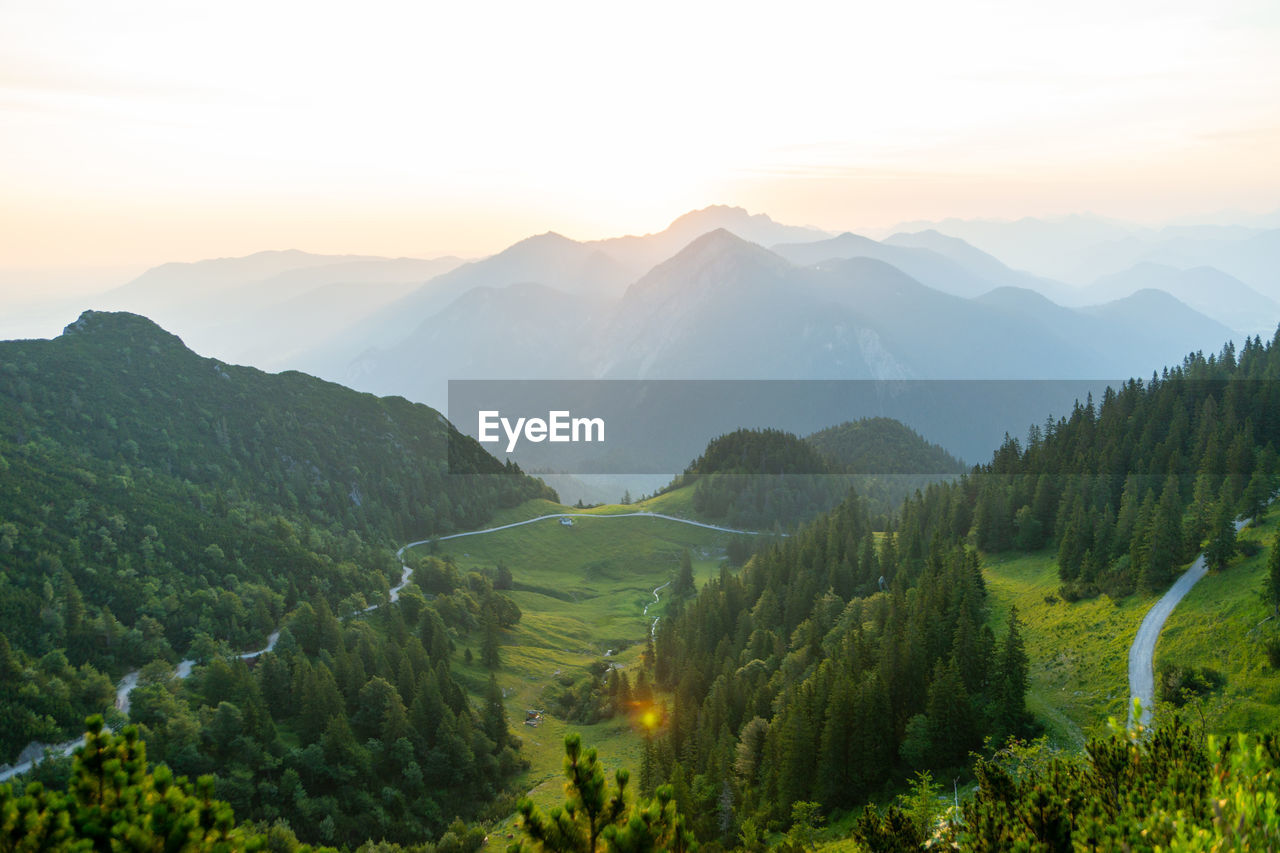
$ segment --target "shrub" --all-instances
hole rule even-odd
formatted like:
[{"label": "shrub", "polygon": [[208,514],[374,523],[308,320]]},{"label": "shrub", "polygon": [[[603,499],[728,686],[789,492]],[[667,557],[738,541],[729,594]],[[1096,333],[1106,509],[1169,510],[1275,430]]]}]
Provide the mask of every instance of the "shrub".
[{"label": "shrub", "polygon": [[1191,697],[1207,695],[1221,689],[1225,684],[1226,679],[1219,671],[1206,667],[1184,667],[1172,664],[1166,664],[1161,667],[1158,682],[1159,698],[1181,708]]}]

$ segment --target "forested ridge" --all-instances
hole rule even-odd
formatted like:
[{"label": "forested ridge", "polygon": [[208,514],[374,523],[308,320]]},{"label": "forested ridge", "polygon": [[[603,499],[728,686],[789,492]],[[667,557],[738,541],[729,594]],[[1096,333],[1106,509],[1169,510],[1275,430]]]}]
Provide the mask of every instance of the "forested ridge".
[{"label": "forested ridge", "polygon": [[960,474],[964,467],[942,448],[929,443],[903,423],[887,418],[867,418],[834,426],[804,438],[778,429],[740,429],[713,439],[702,454],[663,491],[692,485],[692,505],[700,516],[737,527],[788,529],[834,507],[852,487],[861,495],[881,524],[910,493],[935,481]]},{"label": "forested ridge", "polygon": [[1223,566],[1234,550],[1234,518],[1255,516],[1271,497],[1280,473],[1280,337],[1264,344],[1259,338],[1248,339],[1239,353],[1228,343],[1218,355],[1197,353],[1146,381],[1134,380],[1105,392],[1102,401],[1077,403],[1070,415],[1030,429],[1025,443],[1010,438],[988,463],[958,484],[930,490],[918,504],[925,526],[938,525],[959,534],[971,527],[974,544],[985,551],[1032,550],[1054,546],[1066,597],[1163,590],[1177,571],[1205,547],[1211,567]]},{"label": "forested ridge", "polygon": [[883,417],[868,417],[823,429],[806,437],[804,441],[818,452],[834,469],[854,474],[925,475],[948,475],[963,473],[964,465],[942,447],[929,442],[913,429],[895,419]]},{"label": "forested ridge", "polygon": [[[57,339],[0,342],[0,717],[0,761],[9,760],[30,741],[60,741],[81,731],[85,716],[113,705],[113,679],[129,668],[191,656],[202,662],[257,646],[302,606],[344,615],[385,599],[401,570],[393,551],[404,541],[482,524],[495,509],[549,494],[544,485],[491,458],[477,444],[456,434],[437,411],[396,398],[380,399],[297,373],[271,375],[197,356],[149,320],[134,315],[87,312]],[[431,671],[449,672],[437,649]]]}]

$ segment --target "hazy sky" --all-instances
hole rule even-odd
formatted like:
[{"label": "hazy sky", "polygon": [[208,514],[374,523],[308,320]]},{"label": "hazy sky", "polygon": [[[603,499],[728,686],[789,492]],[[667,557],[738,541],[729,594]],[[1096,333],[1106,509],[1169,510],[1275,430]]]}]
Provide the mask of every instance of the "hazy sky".
[{"label": "hazy sky", "polygon": [[1280,207],[1280,15],[1276,0],[1019,2],[551,2],[343,3],[0,0],[0,267],[151,264],[280,248],[401,255],[482,254],[548,228],[580,239],[657,230],[681,212],[713,203],[737,204],[791,223],[847,228],[946,216],[1014,217],[1083,211],[1147,221],[1228,208],[1262,211]]}]

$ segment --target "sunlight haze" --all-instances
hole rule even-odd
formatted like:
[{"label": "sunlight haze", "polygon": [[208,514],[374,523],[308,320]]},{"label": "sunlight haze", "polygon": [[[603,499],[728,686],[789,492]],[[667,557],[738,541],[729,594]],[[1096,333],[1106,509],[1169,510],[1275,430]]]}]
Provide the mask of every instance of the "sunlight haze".
[{"label": "sunlight haze", "polygon": [[1275,5],[1241,0],[1222,4],[1085,2],[1068,7],[1010,3],[798,4],[462,4],[372,3],[355,16],[347,4],[4,3],[0,29],[0,267],[129,266],[290,248],[396,256],[483,255],[548,228],[578,239],[660,230],[679,213],[713,203],[737,204],[786,221],[834,230],[885,227],[904,220],[951,216],[1011,218],[1081,212],[1152,222],[1228,208],[1271,211],[1280,185],[1280,82]]}]

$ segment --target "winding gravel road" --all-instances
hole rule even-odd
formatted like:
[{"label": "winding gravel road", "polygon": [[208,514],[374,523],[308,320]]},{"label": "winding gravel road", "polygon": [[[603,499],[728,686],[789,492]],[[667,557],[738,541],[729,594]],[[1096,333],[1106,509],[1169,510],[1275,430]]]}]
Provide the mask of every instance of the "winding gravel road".
[{"label": "winding gravel road", "polygon": [[[0,769],[0,782],[6,781],[29,770],[45,759],[47,753],[56,757],[69,756],[82,745],[84,739],[76,739],[59,744],[41,745],[41,754],[31,759]],[[135,670],[126,674],[117,685],[115,707],[127,716],[130,709],[130,694],[137,687],[141,670]],[[267,644],[263,648],[236,655],[241,659],[255,658],[275,649],[281,630],[276,630],[268,636]],[[390,589],[389,602],[398,601],[400,592],[408,582],[412,570],[402,564],[402,574],[398,585]],[[192,660],[183,660],[176,667],[172,677],[179,680],[188,678],[196,663]],[[375,604],[362,609],[357,615],[369,612],[380,606]]]},{"label": "winding gravel road", "polygon": [[[1146,614],[1130,647],[1128,667],[1130,695],[1129,710],[1129,726],[1134,725],[1133,698],[1139,699],[1141,706],[1139,722],[1144,726],[1149,726],[1154,702],[1154,654],[1157,641],[1164,625],[1176,606],[1195,584],[1207,574],[1208,570],[1203,553],[1195,561]],[[1234,523],[1237,532],[1247,524],[1249,520],[1239,520]]]},{"label": "winding gravel road", "polygon": [[555,513],[485,529],[447,535],[408,543],[397,552],[397,556],[402,556],[405,550],[412,547],[428,544],[433,541],[437,542],[499,531],[535,523],[546,519],[563,518],[591,518],[595,519],[645,517],[662,519],[721,532],[749,535],[761,535],[758,531],[739,530],[695,521],[675,516],[650,512],[639,511],[606,515],[586,513]]}]

